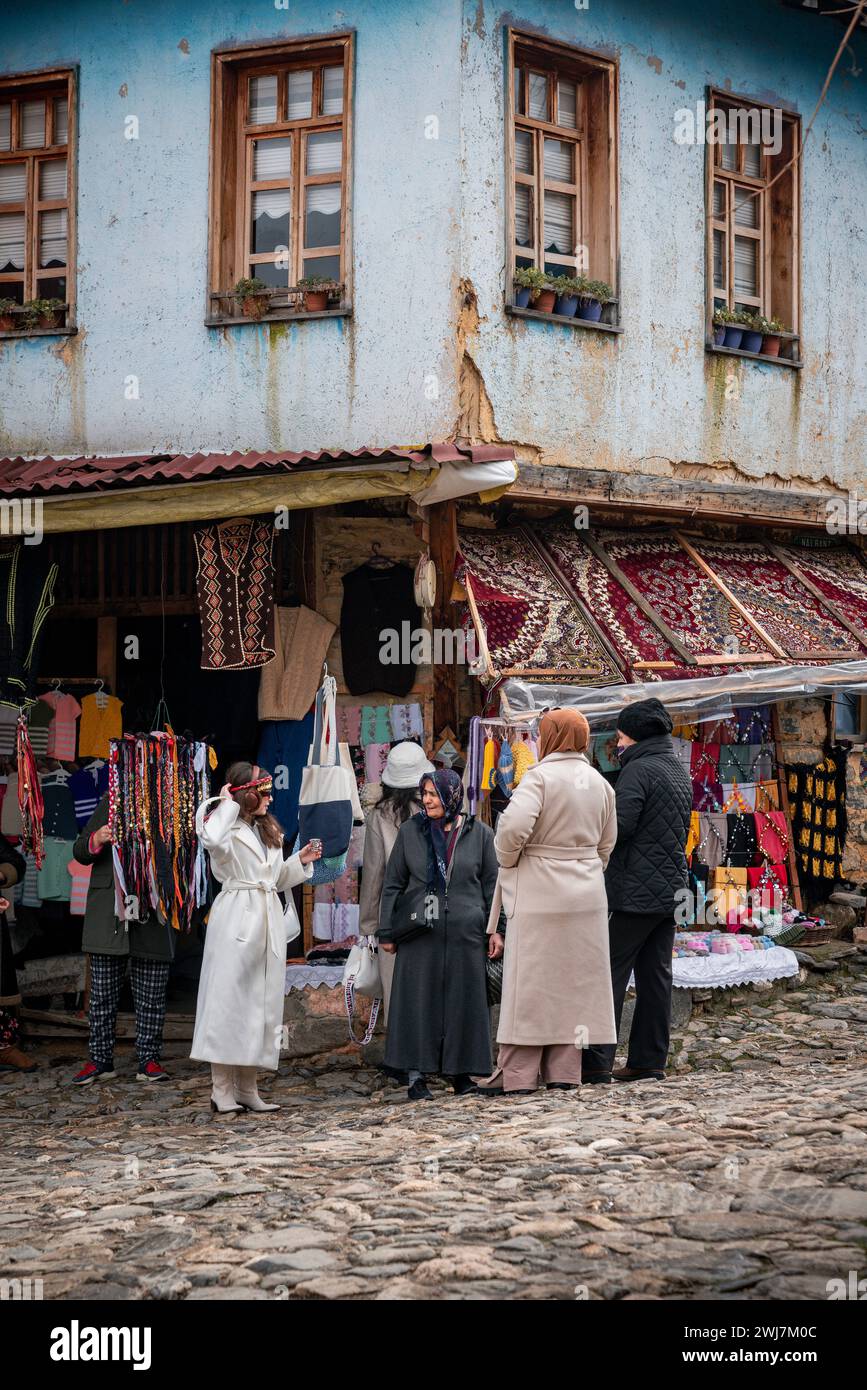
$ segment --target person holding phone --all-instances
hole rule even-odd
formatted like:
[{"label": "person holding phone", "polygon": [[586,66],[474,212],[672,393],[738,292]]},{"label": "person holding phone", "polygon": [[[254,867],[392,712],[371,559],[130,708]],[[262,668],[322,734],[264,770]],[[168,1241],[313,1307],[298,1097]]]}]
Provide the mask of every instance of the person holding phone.
[{"label": "person holding phone", "polygon": [[[201,803],[196,814],[196,831],[210,856],[212,872],[222,886],[209,912],[191,1058],[211,1063],[212,1079],[211,1107],[219,1113],[273,1111],[280,1107],[262,1100],[257,1091],[257,1069],[277,1071],[282,1028],[287,940],[298,934],[298,924],[290,889],[312,876],[312,863],[321,857],[322,843],[310,840],[299,852],[283,860],[284,831],[270,812],[272,781],[270,774],[249,762],[234,762],[219,796]],[[284,913],[279,894],[287,895]]]}]

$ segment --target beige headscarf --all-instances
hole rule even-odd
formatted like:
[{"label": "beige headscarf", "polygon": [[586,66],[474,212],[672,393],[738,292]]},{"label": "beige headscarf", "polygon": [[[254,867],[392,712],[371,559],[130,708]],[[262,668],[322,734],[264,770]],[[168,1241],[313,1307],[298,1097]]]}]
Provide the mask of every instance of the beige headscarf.
[{"label": "beige headscarf", "polygon": [[547,712],[542,716],[539,726],[539,755],[540,761],[553,752],[579,753],[587,749],[589,741],[589,726],[585,717],[579,710],[570,708],[559,708]]}]

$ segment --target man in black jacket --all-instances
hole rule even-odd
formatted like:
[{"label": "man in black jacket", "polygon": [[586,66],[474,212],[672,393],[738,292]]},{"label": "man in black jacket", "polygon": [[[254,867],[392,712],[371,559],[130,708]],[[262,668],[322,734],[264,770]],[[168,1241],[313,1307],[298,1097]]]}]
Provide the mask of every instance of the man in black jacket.
[{"label": "man in black jacket", "polygon": [[[672,960],[677,895],[689,885],[685,851],[692,806],[692,788],[689,776],[673,752],[671,717],[658,699],[651,698],[627,707],[619,716],[617,728],[621,771],[616,784],[617,841],[606,871],[612,980],[616,1024],[619,1029],[626,989],[633,970],[635,975],[636,999],[626,1067],[612,1074],[620,1081],[664,1077],[670,1037]],[[604,1045],[587,1049],[583,1074],[586,1081],[611,1081],[616,1045]]]}]

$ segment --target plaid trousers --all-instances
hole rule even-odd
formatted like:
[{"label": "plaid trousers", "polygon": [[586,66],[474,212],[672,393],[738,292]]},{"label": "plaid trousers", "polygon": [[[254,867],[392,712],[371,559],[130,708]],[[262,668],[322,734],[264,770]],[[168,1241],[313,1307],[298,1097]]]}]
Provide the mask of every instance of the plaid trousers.
[{"label": "plaid trousers", "polygon": [[119,996],[129,962],[136,1021],[136,1049],[141,1066],[160,1059],[166,1007],[166,990],[170,963],[121,955],[91,954],[91,981],[89,1014],[91,1059],[100,1066],[113,1061]]}]

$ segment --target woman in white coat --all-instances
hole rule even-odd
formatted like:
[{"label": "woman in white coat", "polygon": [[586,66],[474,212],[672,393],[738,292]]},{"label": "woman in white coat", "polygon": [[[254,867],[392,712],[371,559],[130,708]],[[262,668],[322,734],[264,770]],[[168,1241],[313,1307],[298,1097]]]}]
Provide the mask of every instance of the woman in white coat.
[{"label": "woman in white coat", "polygon": [[[224,1113],[245,1110],[260,1112],[279,1109],[258,1097],[256,1069],[277,1070],[283,1014],[287,941],[298,935],[299,927],[290,889],[312,875],[312,862],[321,856],[321,845],[314,840],[284,861],[282,829],[269,811],[272,783],[270,775],[248,763],[238,762],[228,769],[227,781],[218,798],[211,798],[197,808],[196,831],[210,856],[213,873],[221,885],[208,919],[191,1057],[212,1064],[212,1109]],[[284,915],[278,895],[285,893],[287,905]]]}]

